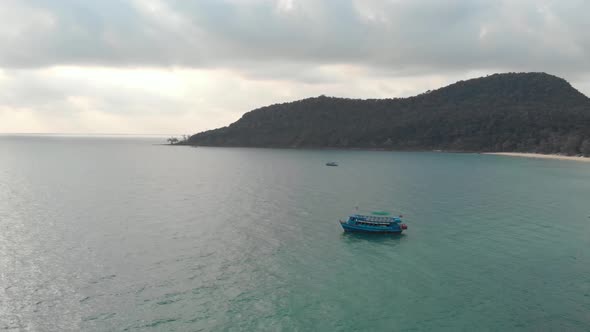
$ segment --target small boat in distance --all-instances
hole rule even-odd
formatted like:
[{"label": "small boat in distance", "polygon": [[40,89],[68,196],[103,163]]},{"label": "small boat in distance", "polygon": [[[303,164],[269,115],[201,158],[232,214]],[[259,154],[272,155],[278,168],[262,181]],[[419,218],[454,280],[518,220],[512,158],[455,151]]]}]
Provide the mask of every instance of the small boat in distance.
[{"label": "small boat in distance", "polygon": [[360,232],[383,233],[402,233],[402,231],[407,229],[407,225],[401,222],[402,216],[396,217],[391,217],[388,212],[378,211],[370,213],[370,215],[356,214],[350,215],[346,221],[340,220],[340,223],[345,232]]},{"label": "small boat in distance", "polygon": [[338,163],[337,163],[333,161],[331,162],[326,163],[326,166],[338,166]]}]

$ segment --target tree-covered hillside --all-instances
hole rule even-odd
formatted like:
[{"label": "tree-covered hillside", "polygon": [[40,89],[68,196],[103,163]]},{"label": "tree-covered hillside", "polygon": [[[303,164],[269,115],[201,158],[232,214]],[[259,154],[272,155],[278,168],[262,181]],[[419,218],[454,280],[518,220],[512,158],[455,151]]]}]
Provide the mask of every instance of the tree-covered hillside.
[{"label": "tree-covered hillside", "polygon": [[543,73],[506,73],[463,81],[409,98],[358,100],[323,96],[263,107],[244,114],[242,118],[230,126],[193,135],[186,143],[193,145],[212,146],[269,147],[294,147],[375,148],[398,150],[505,151],[510,151],[590,155],[590,99],[579,92],[563,79]]}]

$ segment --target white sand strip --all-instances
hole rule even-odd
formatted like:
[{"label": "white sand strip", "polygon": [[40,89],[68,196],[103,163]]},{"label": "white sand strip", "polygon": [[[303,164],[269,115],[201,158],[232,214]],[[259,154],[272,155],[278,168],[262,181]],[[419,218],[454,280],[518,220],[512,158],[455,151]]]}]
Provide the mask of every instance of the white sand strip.
[{"label": "white sand strip", "polygon": [[590,157],[572,156],[567,156],[551,154],[524,153],[508,152],[495,152],[493,153],[484,153],[484,154],[505,156],[520,157],[533,158],[546,159],[569,160],[586,162],[590,162]]}]

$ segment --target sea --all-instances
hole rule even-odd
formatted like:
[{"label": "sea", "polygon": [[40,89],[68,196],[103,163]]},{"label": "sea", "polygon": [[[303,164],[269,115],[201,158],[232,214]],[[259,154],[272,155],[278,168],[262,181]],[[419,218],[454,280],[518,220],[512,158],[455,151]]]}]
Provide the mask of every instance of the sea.
[{"label": "sea", "polygon": [[[1,135],[0,140],[0,330],[13,331],[590,331],[590,163],[561,160],[543,160],[480,154],[165,146],[165,137],[50,135]],[[401,235],[344,234],[338,222],[357,210],[386,210],[402,215],[409,229]],[[325,167],[327,161],[338,161],[339,167]]]}]

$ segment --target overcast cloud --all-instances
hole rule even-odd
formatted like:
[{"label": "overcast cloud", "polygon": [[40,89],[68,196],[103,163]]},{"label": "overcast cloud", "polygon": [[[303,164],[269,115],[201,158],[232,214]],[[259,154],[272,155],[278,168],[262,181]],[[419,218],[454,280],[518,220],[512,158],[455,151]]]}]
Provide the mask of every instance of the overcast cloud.
[{"label": "overcast cloud", "polygon": [[462,79],[503,71],[543,71],[563,77],[585,94],[590,94],[590,19],[590,2],[579,0],[546,1],[402,0],[204,0],[197,1],[175,0],[3,0],[0,6],[0,20],[4,23],[0,35],[0,132],[75,132],[190,133],[228,124],[250,109],[268,104],[324,94],[360,98],[408,96]]}]

